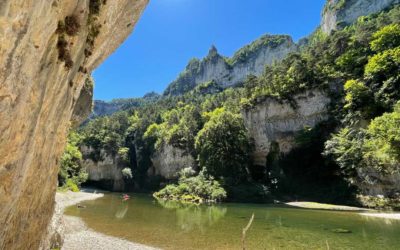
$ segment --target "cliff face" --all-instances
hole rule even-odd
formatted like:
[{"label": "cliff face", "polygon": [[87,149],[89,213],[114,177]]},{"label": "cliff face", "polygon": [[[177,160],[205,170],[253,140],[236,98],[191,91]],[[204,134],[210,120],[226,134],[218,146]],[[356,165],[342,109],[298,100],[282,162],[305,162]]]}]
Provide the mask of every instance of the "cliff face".
[{"label": "cliff face", "polygon": [[391,5],[400,3],[400,0],[328,0],[324,10],[321,26],[322,30],[326,33],[330,33],[334,30],[338,28],[338,26],[351,24],[356,21],[358,17],[367,15],[379,12],[391,6]]},{"label": "cliff face", "polygon": [[94,106],[93,111],[91,115],[91,117],[96,118],[94,117],[102,116],[111,115],[121,109],[121,106],[115,103],[102,101],[100,100],[95,100],[94,102]]},{"label": "cliff face", "polygon": [[41,241],[45,237],[46,228],[53,213],[59,160],[65,144],[67,131],[75,111],[74,121],[78,122],[86,112],[83,108],[89,99],[90,94],[82,92],[83,87],[92,70],[102,62],[131,32],[142,11],[147,4],[148,0],[125,0],[111,1],[89,0],[1,0],[0,5],[0,171],[0,249],[38,249]]},{"label": "cliff face", "polygon": [[104,189],[115,191],[124,191],[125,184],[122,173],[122,169],[125,167],[121,163],[121,161],[118,156],[114,156],[110,154],[108,154],[105,150],[101,150],[100,155],[101,160],[97,161],[93,161],[89,156],[93,151],[93,149],[84,146],[79,150],[82,152],[83,160],[82,164],[85,168],[88,174],[88,181],[96,182],[100,185],[102,185]]},{"label": "cliff face", "polygon": [[174,147],[170,145],[163,145],[161,150],[157,151],[152,159],[153,166],[148,170],[148,175],[153,176],[158,175],[163,177],[166,179],[173,179],[177,178],[180,170],[190,167],[195,168],[195,161],[193,157],[189,154],[185,153],[184,150]]},{"label": "cliff face", "polygon": [[388,174],[384,175],[373,169],[369,168],[370,169],[357,169],[357,177],[353,180],[355,185],[360,189],[360,193],[364,195],[373,196],[377,196],[381,195],[385,197],[395,198],[399,198],[400,188],[400,173]]},{"label": "cliff face", "polygon": [[210,50],[208,55],[202,60],[194,59],[190,61],[186,68],[175,81],[170,84],[165,91],[163,95],[178,95],[191,90],[197,85],[206,82],[213,81],[223,87],[232,86],[241,83],[246,79],[248,75],[260,75],[263,71],[265,66],[282,59],[289,53],[297,50],[297,46],[290,37],[281,35],[277,36],[266,35],[241,49],[231,58],[226,58],[217,53],[217,49],[213,46]]},{"label": "cliff face", "polygon": [[313,127],[322,121],[328,118],[328,112],[327,107],[331,100],[321,91],[316,90],[305,92],[294,97],[297,104],[297,108],[293,108],[289,103],[281,103],[271,98],[264,101],[249,110],[244,110],[242,114],[244,118],[244,122],[255,142],[254,160],[256,165],[265,166],[267,157],[273,143],[277,143],[279,147],[279,152],[284,153],[288,153],[295,145],[295,133],[300,131],[306,127]]}]

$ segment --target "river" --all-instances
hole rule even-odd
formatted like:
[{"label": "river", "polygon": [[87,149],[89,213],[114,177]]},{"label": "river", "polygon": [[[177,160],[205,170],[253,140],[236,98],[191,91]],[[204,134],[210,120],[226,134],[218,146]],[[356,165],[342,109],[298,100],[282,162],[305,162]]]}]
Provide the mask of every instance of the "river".
[{"label": "river", "polygon": [[123,202],[120,194],[110,193],[99,199],[82,203],[86,208],[80,208],[73,206],[66,209],[66,214],[80,217],[90,228],[101,233],[121,238],[146,245],[168,249],[242,249],[242,228],[246,226],[252,214],[256,216],[246,235],[245,245],[247,249],[380,249],[400,249],[400,221],[362,216],[355,212],[325,211],[284,207],[286,206],[250,204],[227,203],[210,206],[183,205],[175,202],[160,202],[147,195],[139,194],[131,194],[131,199]]}]

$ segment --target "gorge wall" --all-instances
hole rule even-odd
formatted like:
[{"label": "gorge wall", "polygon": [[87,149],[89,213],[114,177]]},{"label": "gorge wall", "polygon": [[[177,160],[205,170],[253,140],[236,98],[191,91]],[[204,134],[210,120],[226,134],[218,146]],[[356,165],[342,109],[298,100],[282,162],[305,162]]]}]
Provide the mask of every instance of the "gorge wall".
[{"label": "gorge wall", "polygon": [[209,53],[203,60],[193,59],[189,62],[185,70],[179,75],[177,79],[170,84],[165,91],[163,95],[178,95],[191,90],[199,84],[212,81],[223,87],[233,86],[242,83],[246,79],[248,75],[259,75],[265,70],[265,65],[269,65],[284,58],[288,54],[297,50],[297,46],[290,36],[282,35],[265,35],[236,52],[232,58],[226,58],[218,54],[217,50],[213,45]]},{"label": "gorge wall", "polygon": [[100,152],[99,160],[97,161],[93,160],[90,156],[94,150],[91,148],[86,146],[82,146],[80,150],[82,152],[82,156],[83,160],[82,164],[85,168],[88,175],[88,182],[96,183],[96,185],[103,189],[119,192],[124,191],[125,185],[124,179],[122,173],[125,166],[123,165],[121,160],[118,155],[112,155],[111,153],[107,153],[103,148]]},{"label": "gorge wall", "polygon": [[[293,107],[289,102],[280,102],[273,98],[268,98],[260,102],[250,109],[242,110],[242,114],[245,125],[249,132],[250,137],[254,139],[255,146],[253,154],[254,165],[266,167],[267,163],[267,157],[271,150],[272,144],[277,143],[279,152],[283,154],[289,153],[296,145],[295,137],[297,133],[308,127],[312,128],[329,117],[328,109],[331,101],[327,94],[320,90],[314,90],[294,95],[294,100],[297,106]],[[159,175],[168,180],[177,178],[180,170],[189,167],[195,169],[196,163],[193,157],[182,150],[167,144],[160,149],[156,151],[152,159],[153,166],[149,170],[148,175]]]},{"label": "gorge wall", "polygon": [[195,169],[196,164],[195,160],[193,156],[181,149],[175,147],[171,145],[165,144],[160,150],[156,151],[154,155],[151,160],[152,162],[152,167],[148,171],[148,176],[155,176],[159,175],[168,180],[175,179],[179,177],[178,175],[181,170],[189,167]]},{"label": "gorge wall", "polygon": [[0,249],[38,249],[53,213],[59,160],[64,147],[71,118],[75,124],[83,119],[91,105],[91,95],[84,86],[90,72],[118,47],[131,32],[149,0],[123,0],[113,1],[91,0],[1,0],[0,6],[0,162]]},{"label": "gorge wall", "polygon": [[400,0],[328,0],[323,12],[323,19],[322,17],[321,27],[324,32],[329,34],[334,30],[340,27],[354,23],[360,16],[364,16],[382,11],[392,5],[400,3]]},{"label": "gorge wall", "polygon": [[261,102],[251,109],[241,111],[245,124],[252,138],[254,138],[255,148],[253,155],[255,164],[261,166],[265,166],[268,154],[270,153],[272,143],[276,143],[279,147],[279,152],[284,153],[288,153],[296,145],[295,140],[296,133],[307,127],[313,127],[322,121],[328,119],[328,106],[330,99],[323,91],[315,90],[299,94],[293,97],[298,107],[295,108],[288,103],[281,103],[271,97]]}]

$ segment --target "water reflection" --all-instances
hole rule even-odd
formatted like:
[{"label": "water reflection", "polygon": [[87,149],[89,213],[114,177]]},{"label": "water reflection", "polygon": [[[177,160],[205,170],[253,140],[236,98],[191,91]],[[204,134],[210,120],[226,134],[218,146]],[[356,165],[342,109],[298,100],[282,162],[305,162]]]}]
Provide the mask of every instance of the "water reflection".
[{"label": "water reflection", "polygon": [[178,226],[182,231],[189,232],[193,230],[199,230],[203,233],[209,227],[215,224],[225,216],[227,212],[227,208],[220,206],[208,206],[202,205],[186,204],[176,201],[172,201],[158,200],[158,204],[162,206],[163,208],[168,209],[176,210],[177,222]]},{"label": "water reflection", "polygon": [[118,219],[123,219],[126,215],[128,211],[129,207],[128,203],[124,202],[118,207],[116,214],[115,212],[115,217]]}]

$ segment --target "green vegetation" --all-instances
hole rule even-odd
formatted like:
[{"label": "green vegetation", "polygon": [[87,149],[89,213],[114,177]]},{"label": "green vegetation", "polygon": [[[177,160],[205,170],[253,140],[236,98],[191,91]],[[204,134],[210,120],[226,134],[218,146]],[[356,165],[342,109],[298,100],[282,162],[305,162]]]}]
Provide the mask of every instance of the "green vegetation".
[{"label": "green vegetation", "polygon": [[349,0],[337,0],[336,2],[330,1],[324,6],[324,13],[325,13],[329,10],[338,11],[344,9],[348,1]]},{"label": "green vegetation", "polygon": [[183,169],[180,173],[180,177],[177,185],[172,184],[167,186],[154,194],[153,196],[158,199],[174,200],[191,203],[217,202],[222,200],[226,198],[226,193],[219,183],[211,176],[207,174],[205,170],[201,171],[197,176],[193,177],[193,173],[190,167],[189,169]]},{"label": "green vegetation", "polygon": [[64,20],[58,22],[58,26],[56,32],[58,36],[57,46],[58,52],[58,59],[63,62],[64,62],[67,69],[71,69],[74,64],[70,52],[69,44],[67,40],[68,35],[69,37],[77,35],[81,27],[80,23],[77,16],[75,15],[69,15],[71,16],[66,16]]},{"label": "green vegetation", "polygon": [[87,22],[88,29],[88,33],[86,41],[86,47],[84,52],[86,57],[90,57],[92,55],[94,47],[95,40],[98,36],[100,34],[100,30],[102,26],[98,21],[98,16],[100,12],[102,5],[105,5],[107,1],[105,0],[90,0],[89,3],[89,14]]},{"label": "green vegetation", "polygon": [[333,155],[347,176],[352,177],[356,175],[355,172],[358,169],[374,169],[378,172],[384,174],[389,174],[398,173],[400,169],[400,103],[395,106],[394,112],[384,114],[376,118],[364,129],[359,129],[348,127],[343,128],[340,132],[333,136],[331,140],[326,143],[326,152]]},{"label": "green vegetation", "polygon": [[400,25],[398,24],[394,24],[386,26],[385,26],[375,33],[374,33],[372,42],[371,43],[371,48],[372,50],[377,52],[381,52],[388,49],[393,49],[399,46],[400,44]]},{"label": "green vegetation", "polygon": [[79,150],[78,145],[80,142],[80,137],[76,132],[71,132],[69,135],[67,144],[63,155],[61,159],[60,169],[58,177],[59,186],[61,187],[61,190],[70,190],[74,192],[79,191],[79,185],[86,181],[88,177],[88,175],[84,169],[81,164],[82,156],[81,152]]},{"label": "green vegetation", "polygon": [[79,22],[78,17],[74,15],[70,15],[72,16],[67,16],[65,19],[65,33],[69,36],[75,36],[79,31],[81,26]]},{"label": "green vegetation", "polygon": [[205,114],[207,121],[197,135],[195,146],[198,153],[199,164],[201,168],[207,169],[207,172],[214,176],[221,178],[228,178],[235,184],[247,178],[248,169],[251,163],[251,159],[250,155],[252,151],[252,146],[246,129],[243,123],[243,119],[241,115],[227,111],[223,108],[218,108],[211,112]]},{"label": "green vegetation", "polygon": [[[215,182],[226,190],[226,195],[229,200],[269,201],[276,197],[300,197],[328,203],[352,203],[361,190],[356,190],[360,181],[358,170],[372,170],[382,176],[400,172],[400,74],[400,41],[399,37],[400,7],[396,6],[389,11],[361,18],[354,24],[327,35],[318,30],[302,44],[300,51],[290,54],[283,60],[266,67],[260,76],[249,76],[243,86],[223,89],[213,81],[194,86],[179,85],[176,81],[168,90],[181,95],[152,96],[141,99],[119,100],[123,110],[110,116],[95,118],[79,129],[80,144],[93,148],[92,160],[101,160],[101,150],[119,157],[124,162],[125,176],[131,177],[136,188],[143,190],[158,190],[161,184],[176,181],[164,179],[160,176],[149,176],[148,171],[153,168],[152,157],[167,145],[177,147],[197,161],[193,169],[203,169],[197,176],[180,178],[177,183],[168,185],[155,196],[190,201],[217,199],[211,192],[195,192],[190,185],[202,183],[206,186]],[[321,90],[333,99],[329,109],[329,119],[313,128],[307,128],[294,135],[296,146],[291,152],[283,154],[278,142],[271,142],[271,150],[266,160],[266,166],[257,166],[252,160],[253,142],[244,124],[242,111],[252,109],[270,99],[291,104],[293,108],[298,108],[294,96],[307,90]],[[246,47],[233,57],[233,64],[249,56],[260,46],[277,46],[287,40],[286,36],[272,38],[268,36]],[[186,71],[194,72],[201,69],[201,62],[196,59],[190,62]],[[395,192],[387,198],[397,199]]]}]

